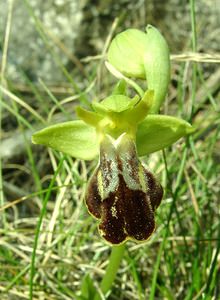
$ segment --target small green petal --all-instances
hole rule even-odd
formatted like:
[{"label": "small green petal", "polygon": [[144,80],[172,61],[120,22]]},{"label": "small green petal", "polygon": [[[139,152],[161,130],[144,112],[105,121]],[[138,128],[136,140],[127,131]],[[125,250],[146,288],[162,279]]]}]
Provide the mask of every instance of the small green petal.
[{"label": "small green petal", "polygon": [[143,100],[142,98],[140,101],[140,97],[137,95],[135,95],[131,100],[129,104],[128,108],[132,109],[133,108],[137,105],[139,104],[137,103]]},{"label": "small green petal", "polygon": [[102,116],[95,112],[89,111],[79,106],[76,109],[77,116],[82,120],[89,125],[96,127],[97,127],[98,123],[104,118]]},{"label": "small green petal", "polygon": [[[125,117],[130,123],[131,124],[137,124],[143,120],[144,120],[148,113],[153,103],[154,96],[154,92],[151,90],[147,90],[144,95],[142,99],[128,111],[125,111]],[[135,98],[134,99],[135,101]]]},{"label": "small green petal", "polygon": [[99,145],[95,129],[81,121],[72,121],[63,123],[51,126],[44,129],[35,133],[32,137],[32,142],[35,144],[40,144],[45,145],[56,150],[60,151],[73,157],[85,160],[90,160],[94,158],[98,155],[99,151]]},{"label": "small green petal", "polygon": [[173,144],[179,139],[184,136],[193,132],[194,128],[187,122],[183,120],[174,117],[162,115],[148,115],[145,120],[139,123],[137,130],[136,142],[137,146],[138,154],[139,156],[143,156],[147,154],[155,152]]}]

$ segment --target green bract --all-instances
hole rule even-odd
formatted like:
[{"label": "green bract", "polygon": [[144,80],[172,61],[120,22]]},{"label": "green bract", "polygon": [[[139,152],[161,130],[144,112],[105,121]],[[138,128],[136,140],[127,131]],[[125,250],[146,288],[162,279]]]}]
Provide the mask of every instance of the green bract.
[{"label": "green bract", "polygon": [[129,29],[117,35],[112,42],[109,48],[108,55],[108,59],[111,65],[112,65],[124,75],[130,77],[147,79],[148,89],[154,90],[154,103],[151,109],[152,112],[157,112],[165,98],[170,78],[170,67],[169,50],[166,41],[157,29],[150,25],[146,26],[146,33],[136,29]]}]

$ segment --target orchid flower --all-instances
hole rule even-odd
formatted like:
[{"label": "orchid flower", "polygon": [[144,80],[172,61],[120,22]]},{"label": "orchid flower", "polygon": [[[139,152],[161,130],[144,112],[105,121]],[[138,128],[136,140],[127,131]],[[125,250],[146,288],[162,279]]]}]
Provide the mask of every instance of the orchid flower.
[{"label": "orchid flower", "polygon": [[[155,177],[141,162],[139,158],[167,147],[194,130],[190,124],[183,120],[171,116],[155,114],[159,109],[166,96],[169,79],[170,64],[168,47],[164,39],[157,29],[149,25],[146,33],[135,29],[130,29],[119,34],[111,43],[108,54],[108,61],[121,75],[123,79],[119,81],[111,95],[99,102],[92,102],[90,111],[78,106],[76,111],[80,120],[76,120],[55,125],[46,128],[34,134],[32,139],[34,144],[42,144],[79,159],[92,160],[99,156],[98,164],[87,185],[85,196],[85,202],[89,212],[98,220],[99,233],[106,241],[112,244],[120,244],[129,239],[139,242],[147,240],[151,235],[155,228],[154,214],[162,199],[163,189]],[[126,82],[128,77],[146,79],[149,88],[144,92],[131,98],[127,96]]]}]

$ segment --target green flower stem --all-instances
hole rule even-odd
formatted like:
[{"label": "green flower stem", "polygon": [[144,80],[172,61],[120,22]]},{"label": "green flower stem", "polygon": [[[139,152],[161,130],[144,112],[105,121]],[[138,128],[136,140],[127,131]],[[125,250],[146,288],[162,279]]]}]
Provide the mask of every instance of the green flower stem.
[{"label": "green flower stem", "polygon": [[[113,246],[112,249],[108,265],[104,276],[101,283],[100,288],[103,294],[105,295],[110,289],[113,283],[120,265],[125,249],[125,244],[124,244],[117,246]],[[97,300],[101,300],[101,298],[99,294],[97,293],[94,299]]]}]

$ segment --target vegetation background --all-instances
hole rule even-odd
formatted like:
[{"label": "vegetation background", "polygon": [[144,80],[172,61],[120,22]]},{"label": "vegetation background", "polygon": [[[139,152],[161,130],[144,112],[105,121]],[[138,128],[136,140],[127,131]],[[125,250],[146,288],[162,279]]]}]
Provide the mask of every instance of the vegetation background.
[{"label": "vegetation background", "polygon": [[[47,125],[75,119],[74,106],[87,100],[102,99],[112,91],[115,80],[105,68],[104,63],[108,46],[112,38],[116,33],[131,27],[142,29],[149,23],[157,27],[167,39],[171,51],[172,67],[171,82],[168,96],[161,110],[162,113],[180,117],[192,123],[197,129],[193,135],[180,141],[164,151],[147,156],[144,162],[160,179],[165,191],[164,199],[157,212],[157,230],[146,244],[127,243],[124,257],[109,299],[194,299],[220,299],[220,220],[219,216],[220,202],[220,127],[219,108],[220,83],[219,55],[220,35],[220,0],[169,0],[165,1],[141,0],[136,1],[122,0],[118,1],[22,0],[1,0],[0,5],[0,54],[1,58],[0,109],[0,300],[30,299],[29,290],[33,287],[33,299],[76,299],[88,273],[97,289],[106,268],[111,247],[100,238],[97,231],[97,223],[88,213],[83,202],[83,195],[87,180],[97,162],[83,162],[66,156],[55,178],[54,173],[63,158],[62,154],[31,144],[31,134]],[[37,250],[33,255],[34,244]]]}]

